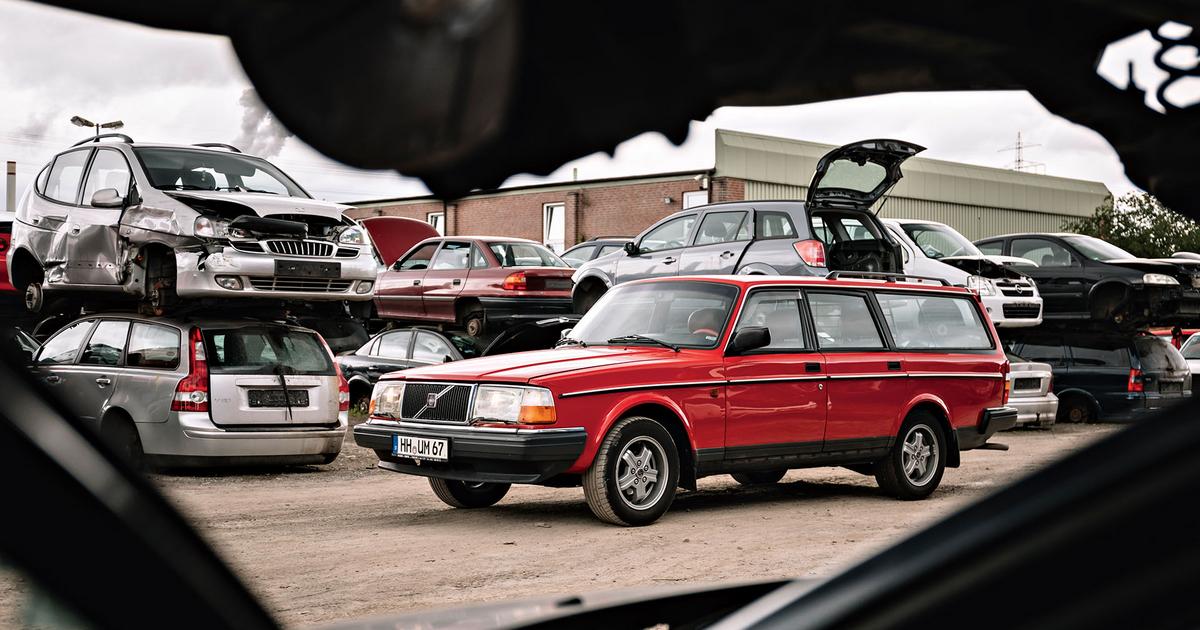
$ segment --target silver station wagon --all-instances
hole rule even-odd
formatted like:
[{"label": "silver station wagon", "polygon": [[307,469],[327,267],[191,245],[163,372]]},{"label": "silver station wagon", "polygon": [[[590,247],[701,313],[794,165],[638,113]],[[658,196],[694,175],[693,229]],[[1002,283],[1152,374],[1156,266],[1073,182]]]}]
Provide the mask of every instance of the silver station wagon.
[{"label": "silver station wagon", "polygon": [[23,293],[28,310],[41,313],[55,299],[96,302],[107,297],[138,301],[165,315],[180,301],[214,298],[248,304],[247,298],[268,299],[311,311],[321,305],[319,315],[338,315],[354,304],[368,311],[379,266],[365,230],[343,213],[348,207],[311,198],[301,186],[271,163],[224,145],[181,146],[137,143],[122,134],[106,134],[82,142],[59,154],[41,171],[18,205],[8,257],[8,272],[16,290]]},{"label": "silver station wagon", "polygon": [[332,462],[339,454],[348,423],[349,388],[324,341],[313,331],[293,326],[247,320],[196,320],[103,315],[86,317],[69,324],[44,343],[33,359],[33,371],[81,418],[98,428],[102,437],[136,465],[195,466],[222,464],[322,464]]}]

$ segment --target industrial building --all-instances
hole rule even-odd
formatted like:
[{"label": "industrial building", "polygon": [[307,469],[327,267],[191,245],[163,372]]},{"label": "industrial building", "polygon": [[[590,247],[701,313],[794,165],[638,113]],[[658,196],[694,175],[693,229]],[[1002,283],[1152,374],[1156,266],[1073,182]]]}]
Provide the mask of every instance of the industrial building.
[{"label": "industrial building", "polygon": [[[402,216],[428,221],[446,235],[483,234],[519,237],[545,242],[559,252],[582,240],[607,235],[634,235],[669,213],[711,202],[777,199],[804,199],[817,162],[833,146],[796,140],[718,129],[715,134],[715,163],[711,169],[653,175],[533,185],[477,192],[455,201],[418,197],[351,202],[357,218],[385,215]],[[1103,183],[1000,169],[917,157],[903,164],[904,178],[881,204],[880,217],[921,218],[950,224],[971,239],[1015,231],[1058,231],[1065,220],[1091,215],[1110,193]]]}]

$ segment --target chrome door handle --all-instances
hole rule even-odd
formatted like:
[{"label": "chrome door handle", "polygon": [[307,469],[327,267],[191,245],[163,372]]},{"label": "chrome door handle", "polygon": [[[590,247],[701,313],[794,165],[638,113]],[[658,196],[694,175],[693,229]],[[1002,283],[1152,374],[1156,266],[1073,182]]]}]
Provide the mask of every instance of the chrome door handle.
[{"label": "chrome door handle", "polygon": [[452,282],[453,285],[460,285],[462,284],[462,280],[460,279],[454,279]]},{"label": "chrome door handle", "polygon": [[55,384],[59,383],[63,380],[60,376],[51,374],[53,375],[44,376],[43,380],[48,384]]},{"label": "chrome door handle", "polygon": [[673,257],[669,257],[662,260],[663,264],[671,264],[676,263],[677,259]]},{"label": "chrome door handle", "polygon": [[110,385],[112,381],[106,377],[100,377],[95,379],[95,383],[101,387],[104,387]]},{"label": "chrome door handle", "polygon": [[421,283],[421,281],[419,280],[413,280],[412,283],[413,286],[419,286]]},{"label": "chrome door handle", "polygon": [[733,256],[734,254],[730,251],[725,251],[720,254],[721,259],[722,258],[729,258]]}]

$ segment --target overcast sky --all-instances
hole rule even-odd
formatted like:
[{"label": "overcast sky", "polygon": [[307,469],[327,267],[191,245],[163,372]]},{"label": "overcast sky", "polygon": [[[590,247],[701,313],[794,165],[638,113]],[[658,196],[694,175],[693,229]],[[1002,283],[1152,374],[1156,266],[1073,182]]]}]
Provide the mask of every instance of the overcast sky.
[{"label": "overcast sky", "polygon": [[[0,160],[17,160],[20,176],[17,191],[24,191],[32,176],[54,153],[90,133],[68,123],[77,114],[98,122],[121,118],[134,139],[176,143],[231,142],[267,155],[317,197],[337,201],[427,194],[421,182],[389,172],[358,170],[326,159],[259,114],[253,94],[228,41],[224,38],[151,29],[17,0],[0,0]],[[725,128],[835,144],[873,137],[895,137],[928,146],[925,156],[995,167],[1009,166],[1015,156],[1000,149],[1014,144],[1018,132],[1038,146],[1027,150],[1026,159],[1044,164],[1046,174],[1103,181],[1117,195],[1132,188],[1113,149],[1097,133],[1053,116],[1024,92],[966,92],[927,94],[898,94],[792,107],[718,109],[705,121],[693,122],[689,140],[677,147],[657,134],[644,134],[621,144],[613,157],[595,153],[566,164],[548,178],[568,181],[576,167],[580,179],[706,168],[713,166],[713,128]],[[508,186],[546,180],[525,175],[510,179]]]}]

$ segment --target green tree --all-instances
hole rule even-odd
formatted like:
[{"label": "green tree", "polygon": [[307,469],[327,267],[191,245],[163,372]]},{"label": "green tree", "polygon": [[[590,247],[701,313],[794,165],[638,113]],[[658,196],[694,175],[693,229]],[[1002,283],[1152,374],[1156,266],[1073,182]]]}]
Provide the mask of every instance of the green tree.
[{"label": "green tree", "polygon": [[1163,205],[1152,194],[1141,192],[1131,192],[1119,198],[1114,204],[1112,197],[1107,198],[1091,217],[1064,221],[1061,228],[1065,231],[1094,236],[1126,250],[1139,257],[1153,258],[1168,257],[1179,251],[1200,252],[1200,225],[1193,221],[1176,213]]}]

